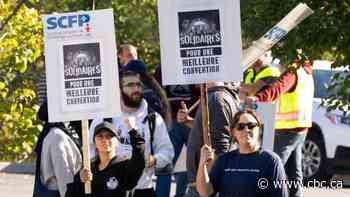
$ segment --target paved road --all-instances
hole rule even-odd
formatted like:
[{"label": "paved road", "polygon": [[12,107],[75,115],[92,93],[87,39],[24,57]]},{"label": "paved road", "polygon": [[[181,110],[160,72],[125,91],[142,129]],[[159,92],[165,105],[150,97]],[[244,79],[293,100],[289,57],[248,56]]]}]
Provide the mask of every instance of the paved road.
[{"label": "paved road", "polygon": [[[34,176],[32,175],[22,174],[18,174],[0,173],[0,196],[3,197],[32,197],[32,192],[34,180]],[[336,197],[350,197],[350,188],[348,187],[349,188],[331,190],[323,189],[306,189],[304,192],[304,197],[331,197],[329,196]],[[175,185],[172,189],[174,192],[174,190]]]},{"label": "paved road", "polygon": [[[34,175],[30,174],[23,174],[5,173],[1,173],[0,171],[0,197],[32,197],[33,186],[34,182]],[[175,193],[175,183],[172,187],[172,193]]]},{"label": "paved road", "polygon": [[0,196],[3,197],[32,197],[33,186],[34,182],[34,176],[32,175],[18,174],[12,174],[0,173]]}]

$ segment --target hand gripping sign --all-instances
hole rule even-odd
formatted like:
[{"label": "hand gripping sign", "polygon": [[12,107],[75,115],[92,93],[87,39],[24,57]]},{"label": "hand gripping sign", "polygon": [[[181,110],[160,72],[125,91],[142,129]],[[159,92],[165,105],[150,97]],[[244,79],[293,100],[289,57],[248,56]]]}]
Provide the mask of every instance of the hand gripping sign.
[{"label": "hand gripping sign", "polygon": [[241,63],[245,71],[248,67],[252,64],[262,55],[273,46],[280,40],[291,30],[296,26],[302,21],[314,12],[304,3],[300,3],[291,11],[278,23],[267,32],[259,39],[252,44],[249,48],[243,51],[243,57]]}]

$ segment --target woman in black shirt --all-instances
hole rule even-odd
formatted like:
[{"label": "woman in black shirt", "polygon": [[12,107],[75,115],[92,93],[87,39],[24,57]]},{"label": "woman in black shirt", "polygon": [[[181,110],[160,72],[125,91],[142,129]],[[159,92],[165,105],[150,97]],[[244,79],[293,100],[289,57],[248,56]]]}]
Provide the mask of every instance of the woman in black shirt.
[{"label": "woman in black shirt", "polygon": [[108,122],[104,122],[96,126],[94,133],[94,141],[96,148],[97,155],[91,164],[91,172],[87,169],[82,169],[75,177],[74,183],[68,185],[68,189],[66,197],[75,197],[84,196],[84,182],[91,181],[92,188],[91,197],[109,197],[116,196],[120,197],[127,196],[127,191],[133,189],[137,184],[138,180],[142,174],[145,165],[144,158],[144,139],[140,136],[136,130],[131,128],[128,120],[126,119],[126,123],[129,127],[130,140],[133,150],[131,159],[129,160],[120,161],[115,151],[119,143],[117,133],[114,126]]}]

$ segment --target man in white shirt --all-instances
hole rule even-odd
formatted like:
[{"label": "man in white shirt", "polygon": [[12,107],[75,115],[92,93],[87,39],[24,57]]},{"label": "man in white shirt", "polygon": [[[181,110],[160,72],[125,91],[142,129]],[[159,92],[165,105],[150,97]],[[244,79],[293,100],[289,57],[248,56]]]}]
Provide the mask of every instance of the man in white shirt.
[{"label": "man in white shirt", "polygon": [[[174,150],[168,134],[166,126],[163,119],[158,113],[155,112],[155,127],[153,135],[153,141],[151,145],[151,137],[148,117],[150,111],[147,103],[145,99],[143,99],[143,85],[138,74],[132,71],[126,71],[121,74],[120,80],[120,84],[122,99],[121,98],[122,115],[119,117],[114,117],[110,120],[116,127],[119,135],[121,144],[117,150],[117,155],[121,155],[121,160],[128,159],[131,157],[131,152],[132,148],[130,144],[130,139],[127,126],[124,123],[123,118],[128,117],[132,125],[145,139],[145,151],[146,167],[134,190],[134,197],[143,196],[155,196],[152,179],[155,168],[162,168],[171,163],[174,156]],[[90,129],[90,134],[97,124],[103,121],[103,118],[93,120]],[[92,138],[90,141],[91,147],[93,147]],[[152,146],[153,151],[151,151],[151,146]]]}]

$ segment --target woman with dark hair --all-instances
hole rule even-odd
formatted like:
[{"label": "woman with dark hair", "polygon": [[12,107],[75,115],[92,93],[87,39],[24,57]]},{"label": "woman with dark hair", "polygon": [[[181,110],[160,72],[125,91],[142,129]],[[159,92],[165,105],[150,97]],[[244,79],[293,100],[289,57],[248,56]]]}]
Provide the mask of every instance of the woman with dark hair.
[{"label": "woman with dark hair", "polygon": [[74,183],[69,185],[66,197],[75,197],[84,196],[84,182],[91,181],[92,188],[91,197],[97,197],[101,196],[106,197],[110,197],[114,196],[123,197],[127,197],[127,191],[132,189],[136,186],[145,166],[144,153],[144,139],[140,136],[136,130],[132,128],[128,119],[123,120],[128,126],[130,137],[130,141],[132,148],[132,155],[131,159],[127,160],[121,158],[117,155],[116,150],[120,143],[115,126],[111,123],[106,121],[97,125],[94,130],[93,139],[96,150],[96,158],[91,163],[91,171],[84,168],[75,177]]},{"label": "woman with dark hair", "polygon": [[[233,119],[233,128],[231,128],[231,135],[239,144],[239,149],[220,155],[214,162],[214,153],[210,146],[204,145],[201,150],[201,156],[196,181],[196,187],[201,196],[209,196],[217,193],[221,196],[234,196],[257,197],[288,197],[288,190],[283,181],[287,181],[283,165],[279,157],[274,152],[260,149],[260,135],[261,123],[257,114],[250,110],[244,110],[236,113]],[[278,187],[273,186],[279,181],[283,183]]]}]

